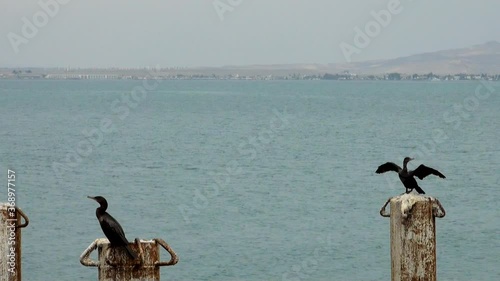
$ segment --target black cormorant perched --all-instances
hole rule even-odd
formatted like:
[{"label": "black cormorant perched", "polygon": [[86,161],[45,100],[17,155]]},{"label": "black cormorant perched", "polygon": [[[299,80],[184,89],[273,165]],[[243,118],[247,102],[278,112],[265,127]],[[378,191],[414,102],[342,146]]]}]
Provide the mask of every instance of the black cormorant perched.
[{"label": "black cormorant perched", "polygon": [[403,163],[403,168],[399,167],[397,164],[390,162],[380,165],[376,171],[377,174],[383,173],[389,171],[393,171],[397,172],[401,181],[406,189],[406,193],[410,192],[414,189],[420,194],[425,194],[425,192],[419,187],[417,182],[414,177],[415,176],[422,180],[427,176],[431,174],[438,176],[441,178],[446,178],[443,174],[436,170],[432,168],[426,166],[422,164],[416,169],[412,171],[407,171],[407,163],[413,159],[409,157],[405,157]]},{"label": "black cormorant perched", "polygon": [[92,197],[87,195],[87,197],[96,201],[101,205],[96,210],[96,216],[105,235],[108,239],[110,243],[110,247],[123,247],[127,252],[129,256],[133,259],[137,258],[136,254],[131,250],[129,246],[123,230],[119,223],[112,216],[106,212],[108,206],[107,202],[105,198],[101,196]]}]

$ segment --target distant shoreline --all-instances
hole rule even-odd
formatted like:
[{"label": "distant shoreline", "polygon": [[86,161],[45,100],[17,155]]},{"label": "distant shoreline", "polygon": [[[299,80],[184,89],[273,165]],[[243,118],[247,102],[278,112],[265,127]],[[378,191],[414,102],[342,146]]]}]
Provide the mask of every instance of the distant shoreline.
[{"label": "distant shoreline", "polygon": [[150,70],[146,69],[124,70],[103,69],[89,70],[85,70],[77,69],[73,70],[51,69],[30,69],[26,68],[18,69],[12,69],[4,68],[0,70],[0,80],[143,80],[147,79],[168,80],[336,80],[347,81],[351,80],[358,81],[472,81],[477,80],[500,81],[500,74],[468,74],[464,73],[448,74],[435,74],[431,72],[426,74],[408,74],[395,72],[375,75],[359,75],[351,73],[347,71],[340,73],[299,73],[292,70],[274,71],[265,71],[270,74],[254,73],[259,71],[251,73],[247,70],[217,71],[190,69],[182,71],[173,71],[170,69]]}]

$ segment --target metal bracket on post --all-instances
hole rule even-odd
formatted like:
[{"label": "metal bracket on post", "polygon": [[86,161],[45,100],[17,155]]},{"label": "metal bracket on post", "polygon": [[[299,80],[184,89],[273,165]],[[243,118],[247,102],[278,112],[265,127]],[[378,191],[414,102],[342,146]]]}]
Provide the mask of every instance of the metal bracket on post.
[{"label": "metal bracket on post", "polygon": [[135,240],[134,240],[136,245],[139,250],[139,256],[140,258],[137,262],[136,260],[136,265],[143,265],[144,263],[144,252],[139,238],[135,238]]},{"label": "metal bracket on post", "polygon": [[24,224],[17,225],[16,228],[24,228],[29,225],[29,220],[27,216],[21,209],[16,206],[15,208],[17,213],[23,218],[25,222],[24,223]]},{"label": "metal bracket on post", "polygon": [[437,207],[437,209],[434,205],[433,209],[433,213],[434,217],[442,218],[445,217],[446,213],[445,209],[444,209],[439,200],[435,199],[434,203],[436,203]]},{"label": "metal bracket on post", "polygon": [[164,240],[159,238],[155,238],[154,241],[159,244],[171,255],[171,259],[167,262],[165,262],[159,261],[154,264],[157,266],[170,266],[174,265],[178,263],[179,259],[175,252],[173,250]]},{"label": "metal bracket on post", "polygon": [[390,213],[386,213],[385,210],[386,207],[390,202],[393,197],[389,198],[380,210],[379,212],[382,217],[390,217]]},{"label": "metal bracket on post", "polygon": [[96,267],[100,264],[98,262],[91,260],[89,256],[90,256],[91,252],[93,252],[97,247],[98,241],[101,239],[97,239],[91,243],[84,251],[81,255],[80,258],[80,263],[85,266],[92,267]]}]

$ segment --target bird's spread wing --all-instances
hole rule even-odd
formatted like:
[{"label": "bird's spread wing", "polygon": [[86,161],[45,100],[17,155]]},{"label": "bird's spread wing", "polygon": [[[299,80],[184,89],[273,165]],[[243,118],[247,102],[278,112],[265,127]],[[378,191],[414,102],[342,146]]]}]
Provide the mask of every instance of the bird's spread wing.
[{"label": "bird's spread wing", "polygon": [[446,178],[443,174],[438,171],[434,169],[421,164],[418,168],[411,172],[412,175],[417,177],[422,180],[423,179],[427,176],[431,174],[438,176],[441,178]]},{"label": "bird's spread wing", "polygon": [[398,173],[403,169],[396,164],[391,162],[387,162],[387,163],[380,165],[376,171],[376,173],[384,173],[388,171],[393,171]]}]

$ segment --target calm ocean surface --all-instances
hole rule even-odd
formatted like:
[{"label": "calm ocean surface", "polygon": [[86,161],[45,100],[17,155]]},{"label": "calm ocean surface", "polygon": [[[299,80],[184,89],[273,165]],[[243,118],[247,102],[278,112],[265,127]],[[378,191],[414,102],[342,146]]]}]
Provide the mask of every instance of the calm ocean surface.
[{"label": "calm ocean surface", "polygon": [[[163,238],[181,257],[177,265],[161,269],[162,280],[354,280],[390,280],[389,219],[378,214],[388,197],[405,192],[395,173],[385,176],[373,173],[378,165],[390,160],[400,164],[404,156],[416,156],[409,168],[424,163],[441,171],[447,178],[428,177],[420,184],[427,194],[438,198],[448,213],[437,221],[438,280],[443,281],[500,280],[500,84],[495,82],[489,90],[479,82],[347,82],[319,81],[163,81],[158,85],[150,83],[146,95],[130,96],[134,87],[143,85],[141,81],[0,81],[1,178],[6,187],[7,168],[16,170],[17,203],[29,217],[30,224],[23,232],[23,281],[75,280],[97,280],[97,269],[81,266],[79,256],[93,240],[104,236],[95,217],[96,202],[87,199],[86,195],[102,195],[108,199],[110,213],[121,223],[129,240]],[[162,259],[167,260],[169,255],[163,250]],[[7,201],[5,189],[0,201]]]}]

